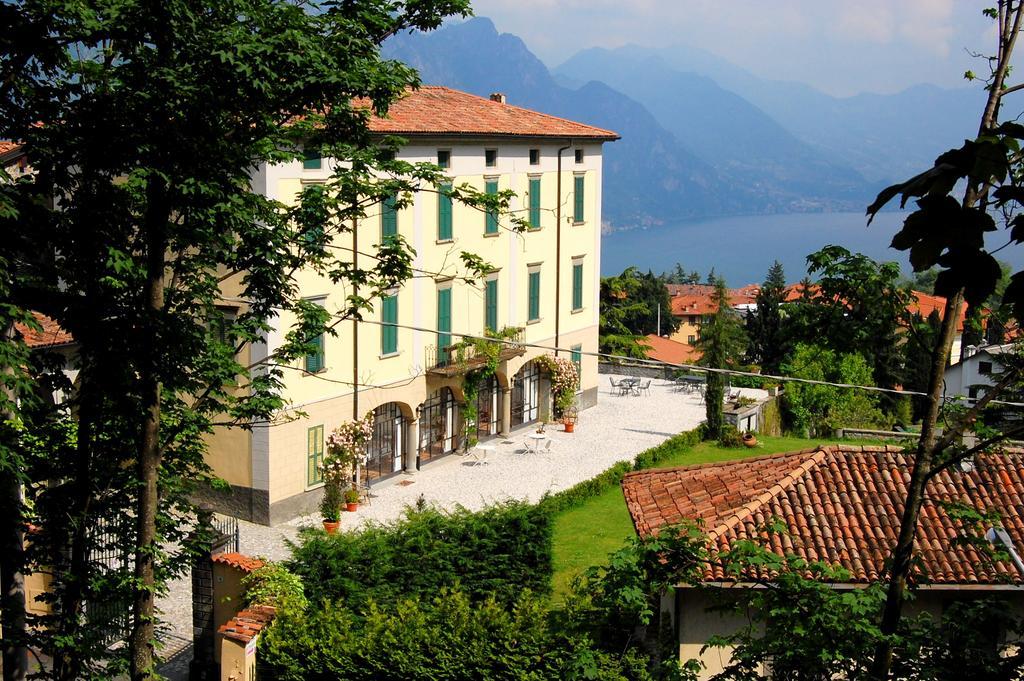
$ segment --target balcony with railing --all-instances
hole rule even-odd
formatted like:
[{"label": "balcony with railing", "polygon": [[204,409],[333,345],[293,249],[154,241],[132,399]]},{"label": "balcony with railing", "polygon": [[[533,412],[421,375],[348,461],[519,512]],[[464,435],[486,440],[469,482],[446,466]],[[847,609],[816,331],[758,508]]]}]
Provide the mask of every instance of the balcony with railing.
[{"label": "balcony with railing", "polygon": [[[433,344],[425,348],[425,365],[427,373],[447,377],[455,376],[479,368],[487,362],[487,357],[480,354],[471,340],[464,340],[442,347]],[[526,348],[522,344],[522,329],[516,329],[511,333],[505,332],[500,339],[491,342],[500,343],[499,354],[499,362],[525,354]]]}]

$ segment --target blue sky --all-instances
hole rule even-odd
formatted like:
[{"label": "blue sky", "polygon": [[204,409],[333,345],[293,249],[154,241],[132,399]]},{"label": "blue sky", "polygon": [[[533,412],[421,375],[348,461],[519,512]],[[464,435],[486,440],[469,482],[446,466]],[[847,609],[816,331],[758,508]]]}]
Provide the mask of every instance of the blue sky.
[{"label": "blue sky", "polygon": [[592,46],[615,47],[631,43],[654,47],[683,44],[708,50],[760,76],[771,79],[805,82],[838,97],[865,92],[892,93],[923,81],[949,87],[962,86],[964,70],[986,71],[985,61],[970,57],[969,51],[992,53],[995,33],[993,22],[980,14],[991,3],[960,0],[746,0],[474,0],[474,13],[493,19],[499,31],[518,34],[545,63],[554,67],[579,50]]}]

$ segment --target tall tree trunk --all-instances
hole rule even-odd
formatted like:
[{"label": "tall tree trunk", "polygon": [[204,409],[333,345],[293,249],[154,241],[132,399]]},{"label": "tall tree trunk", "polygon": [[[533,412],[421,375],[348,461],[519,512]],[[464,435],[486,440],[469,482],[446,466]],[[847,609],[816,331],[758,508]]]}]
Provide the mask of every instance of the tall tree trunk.
[{"label": "tall tree trunk", "polygon": [[161,391],[157,365],[160,334],[158,330],[164,307],[166,236],[169,214],[166,208],[166,188],[161,180],[155,176],[150,179],[148,214],[146,227],[147,241],[147,277],[144,292],[143,328],[146,340],[139,352],[141,359],[140,381],[143,417],[137,456],[136,470],[139,493],[136,509],[137,538],[134,575],[136,581],[132,615],[133,619],[129,640],[130,678],[135,681],[154,677],[155,597],[155,558],[159,548],[156,524],[159,502],[158,478],[162,450],[159,438]]},{"label": "tall tree trunk", "polygon": [[[4,473],[0,478],[0,570],[0,623],[3,629],[2,648],[3,681],[24,681],[28,672],[28,660],[25,586],[24,582],[25,560],[23,507],[23,492],[19,476],[12,473]],[[16,418],[13,407],[17,400],[16,390],[5,381],[2,386],[2,404],[0,416],[5,423],[13,423]],[[3,342],[12,343],[16,337],[14,323],[8,323],[3,331]],[[8,366],[4,368],[5,373],[13,374],[16,368]],[[12,453],[11,464],[16,464]]]},{"label": "tall tree trunk", "polygon": [[[886,600],[880,626],[886,640],[877,647],[871,670],[872,677],[880,681],[888,678],[892,665],[894,649],[892,638],[898,631],[912,562],[914,542],[926,484],[939,448],[937,444],[936,430],[941,404],[945,370],[963,303],[963,289],[947,299],[938,343],[933,353],[926,414],[922,422],[922,432],[919,440],[897,541],[893,551]],[[991,130],[996,123],[1005,81],[1016,38],[1021,27],[1023,2],[999,1],[998,14],[998,52],[985,108],[979,127],[979,136]],[[964,207],[974,207],[984,196],[988,188],[973,184],[968,186],[963,201]]]},{"label": "tall tree trunk", "polygon": [[[46,527],[47,532],[60,538],[60,545],[66,548],[66,558],[52,556],[55,563],[59,561],[61,568],[55,573],[55,582],[60,584],[55,605],[57,617],[55,627],[56,640],[73,641],[80,637],[87,585],[91,579],[88,528],[92,525],[90,516],[94,490],[93,478],[94,428],[99,409],[93,376],[94,368],[90,370],[88,360],[82,359],[83,368],[79,385],[75,467],[70,485],[71,491],[68,498],[68,522],[62,527]],[[74,681],[80,678],[84,653],[80,646],[64,644],[59,650],[52,651],[53,665],[53,677],[61,681]]]}]

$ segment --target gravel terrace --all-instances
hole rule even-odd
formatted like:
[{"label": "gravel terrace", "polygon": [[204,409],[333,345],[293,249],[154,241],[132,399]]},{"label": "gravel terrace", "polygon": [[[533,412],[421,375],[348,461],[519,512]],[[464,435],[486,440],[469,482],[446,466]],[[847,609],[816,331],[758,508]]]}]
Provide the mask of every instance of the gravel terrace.
[{"label": "gravel terrace", "polygon": [[[357,513],[342,513],[342,529],[355,529],[369,522],[385,522],[399,517],[405,507],[416,503],[421,496],[428,503],[445,509],[461,505],[474,511],[494,502],[512,499],[539,500],[545,493],[561,491],[600,473],[619,461],[626,460],[682,431],[692,429],[704,420],[705,407],[698,394],[676,392],[668,382],[653,378],[649,393],[641,396],[621,396],[612,390],[609,378],[618,380],[621,376],[600,375],[598,405],[581,412],[574,433],[563,433],[561,424],[548,426],[546,432],[552,440],[550,452],[526,453],[523,446],[533,427],[515,430],[507,441],[501,437],[487,442],[496,448],[481,466],[470,456],[451,455],[425,465],[420,472],[395,476],[374,487],[370,504],[361,504]],[[272,527],[239,521],[241,553],[278,560],[290,557],[285,540],[296,539],[299,527],[320,525],[319,515],[309,515]],[[158,602],[169,627],[166,655],[190,645],[191,631],[190,581],[187,577],[171,583],[169,594]],[[741,389],[744,396],[763,397],[767,393],[754,389]],[[181,664],[163,670],[174,679]],[[190,657],[190,652],[182,650],[179,656]]]}]

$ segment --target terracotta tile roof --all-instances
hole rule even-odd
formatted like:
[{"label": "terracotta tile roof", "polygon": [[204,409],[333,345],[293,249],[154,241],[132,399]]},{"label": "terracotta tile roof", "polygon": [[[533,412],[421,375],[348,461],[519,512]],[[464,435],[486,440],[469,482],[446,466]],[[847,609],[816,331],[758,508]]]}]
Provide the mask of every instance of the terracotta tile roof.
[{"label": "terracotta tile roof", "polygon": [[33,312],[33,316],[42,329],[38,331],[20,323],[15,324],[16,331],[24,338],[26,345],[33,348],[58,346],[72,344],[74,341],[73,337],[51,318],[38,312]]},{"label": "terracotta tile roof", "polygon": [[[908,306],[908,311],[913,314],[920,314],[922,318],[927,318],[933,311],[937,311],[940,319],[943,319],[946,302],[945,297],[928,294],[920,291],[912,290],[911,294],[913,298],[912,302]],[[967,304],[963,303],[961,309],[957,330],[962,333],[965,324],[967,311]]]},{"label": "terracotta tile roof", "polygon": [[248,642],[254,638],[271,623],[276,613],[276,609],[269,606],[252,606],[240,612],[233,618],[219,628],[218,630],[224,637],[244,642]]},{"label": "terracotta tile roof", "polygon": [[[713,303],[714,286],[706,285],[666,285],[670,294],[673,314],[677,316],[694,315],[711,315],[717,310],[717,306]],[[755,284],[751,284],[740,288],[728,289],[728,294],[730,306],[735,307],[752,305],[756,304],[756,299],[761,287]]]},{"label": "terracotta tile roof", "polygon": [[16,142],[5,140],[0,140],[0,155],[8,154],[7,153],[17,149],[20,145]]},{"label": "terracotta tile roof", "polygon": [[[738,461],[628,473],[621,484],[637,532],[644,537],[655,533],[662,527],[688,520],[703,521],[713,553],[727,548],[733,541],[758,537],[765,522],[777,517],[786,524],[789,534],[773,534],[769,540],[772,551],[840,565],[850,572],[852,583],[865,583],[879,578],[896,538],[914,455],[891,446],[832,446]],[[951,539],[964,531],[940,506],[941,501],[962,501],[980,509],[999,510],[1005,528],[1018,548],[1024,548],[1024,455],[1020,452],[978,455],[974,471],[966,473],[957,468],[944,471],[929,482],[921,517],[916,547],[920,560],[916,577],[945,585],[1023,583],[1024,577],[1009,563],[992,563],[972,548],[955,545]],[[705,577],[712,582],[725,578],[720,567],[711,567]]]},{"label": "terracotta tile roof", "polygon": [[[384,134],[409,135],[456,135],[496,137],[530,137],[583,138],[607,141],[619,139],[619,135],[614,132],[439,86],[422,86],[417,90],[411,90],[404,97],[393,104],[385,117],[371,117],[369,124],[371,131]],[[369,102],[357,99],[356,106],[369,107]]]},{"label": "terracotta tile roof", "polygon": [[261,559],[250,557],[240,553],[231,552],[215,554],[212,558],[213,562],[227,565],[248,573],[261,567],[265,564]]},{"label": "terracotta tile roof", "polygon": [[654,360],[676,364],[690,364],[700,358],[702,353],[694,346],[658,336],[653,333],[645,337],[644,342],[648,347],[647,357]]}]

